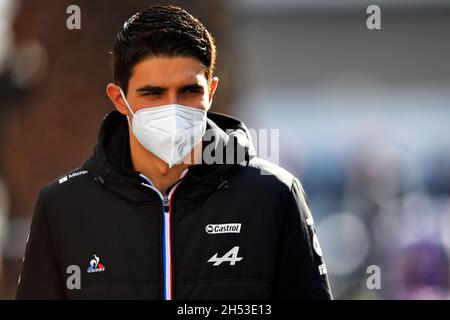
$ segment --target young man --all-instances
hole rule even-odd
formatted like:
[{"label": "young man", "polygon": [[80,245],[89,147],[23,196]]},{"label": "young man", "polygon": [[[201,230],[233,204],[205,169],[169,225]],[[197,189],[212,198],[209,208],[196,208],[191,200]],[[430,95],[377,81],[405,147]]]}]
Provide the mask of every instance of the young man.
[{"label": "young man", "polygon": [[288,172],[255,156],[246,126],[237,119],[209,111],[219,79],[213,76],[215,61],[215,48],[212,36],[198,20],[182,9],[172,6],[151,6],[131,17],[117,36],[113,54],[115,82],[108,84],[106,92],[116,109],[105,117],[93,155],[83,165],[51,183],[40,194],[33,219],[17,293],[18,299],[110,299],[331,299],[331,294],[324,262],[305,195],[299,181]]}]

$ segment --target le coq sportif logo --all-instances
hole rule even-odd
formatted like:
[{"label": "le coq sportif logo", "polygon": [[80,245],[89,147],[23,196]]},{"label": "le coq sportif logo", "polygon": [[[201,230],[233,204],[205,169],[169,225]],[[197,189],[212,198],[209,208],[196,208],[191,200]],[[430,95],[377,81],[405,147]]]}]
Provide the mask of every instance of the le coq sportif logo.
[{"label": "le coq sportif logo", "polygon": [[102,272],[106,270],[105,269],[104,265],[100,263],[100,258],[94,254],[93,256],[94,258],[90,261],[90,265],[87,270],[88,273],[98,272]]}]

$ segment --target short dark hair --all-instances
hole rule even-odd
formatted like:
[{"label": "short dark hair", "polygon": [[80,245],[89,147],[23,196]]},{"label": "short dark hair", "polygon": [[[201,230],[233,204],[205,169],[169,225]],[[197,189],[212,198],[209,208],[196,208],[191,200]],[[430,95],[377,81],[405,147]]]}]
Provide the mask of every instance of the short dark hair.
[{"label": "short dark hair", "polygon": [[152,5],[135,14],[127,20],[116,36],[113,52],[113,64],[114,80],[126,93],[128,89],[128,84],[134,66],[147,57],[154,56],[161,56],[176,57],[180,56],[197,58],[205,68],[206,77],[210,83],[215,68],[216,50],[214,38],[199,20],[180,7],[171,5]]}]

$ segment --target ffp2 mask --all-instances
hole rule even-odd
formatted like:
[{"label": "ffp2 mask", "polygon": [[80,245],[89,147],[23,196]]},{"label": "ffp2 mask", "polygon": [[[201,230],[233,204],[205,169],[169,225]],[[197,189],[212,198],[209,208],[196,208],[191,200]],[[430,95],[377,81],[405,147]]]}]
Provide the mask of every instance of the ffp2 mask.
[{"label": "ffp2 mask", "polygon": [[133,132],[138,141],[149,151],[168,164],[169,168],[178,163],[190,153],[196,144],[200,142],[206,130],[206,111],[201,109],[191,107],[177,104],[173,104],[144,108],[137,111],[133,112],[121,88],[119,87],[120,92],[128,108],[133,116],[132,122],[130,123]]}]

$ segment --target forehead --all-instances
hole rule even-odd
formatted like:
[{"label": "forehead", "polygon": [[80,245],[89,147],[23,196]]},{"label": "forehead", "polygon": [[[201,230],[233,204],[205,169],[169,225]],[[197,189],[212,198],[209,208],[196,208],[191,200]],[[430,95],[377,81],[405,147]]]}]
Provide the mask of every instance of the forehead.
[{"label": "forehead", "polygon": [[177,85],[182,85],[188,83],[197,83],[201,84],[206,83],[205,68],[197,59],[189,57],[157,57],[153,56],[144,59],[134,66],[129,83],[133,82],[137,85],[147,84],[150,85],[156,85],[166,87]]}]

